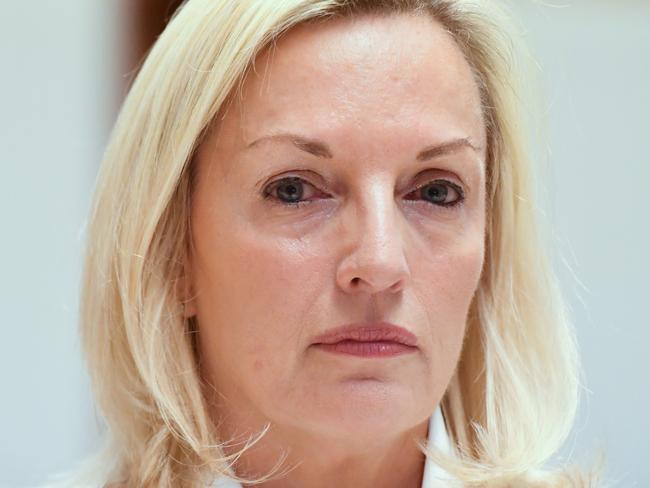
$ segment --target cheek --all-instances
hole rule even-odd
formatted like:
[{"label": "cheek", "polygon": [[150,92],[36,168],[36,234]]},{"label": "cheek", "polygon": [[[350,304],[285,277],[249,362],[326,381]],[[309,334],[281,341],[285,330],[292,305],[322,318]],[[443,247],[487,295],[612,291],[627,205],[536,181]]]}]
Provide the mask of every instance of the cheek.
[{"label": "cheek", "polygon": [[315,278],[325,274],[316,253],[307,254],[297,241],[267,236],[250,225],[223,221],[218,227],[230,229],[227,235],[217,233],[216,226],[196,236],[198,278],[196,282],[198,295],[197,304],[202,346],[213,364],[212,371],[220,371],[223,363],[236,364],[241,373],[254,381],[273,371],[279,374],[304,343],[305,317],[308,307],[317,300],[319,285]]},{"label": "cheek", "polygon": [[414,278],[414,289],[419,302],[418,307],[426,313],[425,321],[428,325],[429,350],[431,355],[431,362],[435,370],[440,372],[445,371],[450,375],[460,354],[470,304],[479,282],[484,258],[484,248],[481,240],[476,239],[463,244],[459,243],[422,261],[422,265],[418,267],[418,274]]}]

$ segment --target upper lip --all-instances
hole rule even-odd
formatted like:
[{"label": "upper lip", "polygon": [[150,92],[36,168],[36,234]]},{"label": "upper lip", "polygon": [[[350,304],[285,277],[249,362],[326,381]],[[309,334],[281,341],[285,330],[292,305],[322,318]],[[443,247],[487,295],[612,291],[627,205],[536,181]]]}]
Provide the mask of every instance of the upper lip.
[{"label": "upper lip", "polygon": [[417,345],[417,337],[412,333],[404,328],[388,322],[375,322],[373,323],[355,323],[343,325],[329,330],[315,338],[314,344],[334,344],[341,341],[348,340],[363,342],[388,341],[400,343],[409,346],[413,347]]}]

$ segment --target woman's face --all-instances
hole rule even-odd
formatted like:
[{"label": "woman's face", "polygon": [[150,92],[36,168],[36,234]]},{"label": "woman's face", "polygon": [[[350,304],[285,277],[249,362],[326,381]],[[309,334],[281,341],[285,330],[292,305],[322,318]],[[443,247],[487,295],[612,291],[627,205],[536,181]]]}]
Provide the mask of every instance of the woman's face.
[{"label": "woman's face", "polygon": [[[477,286],[484,258],[485,186],[485,136],[478,91],[468,65],[458,47],[439,24],[424,16],[397,15],[340,20],[294,28],[274,48],[261,54],[243,86],[243,97],[235,97],[216,129],[199,148],[191,214],[194,249],[190,257],[191,301],[185,312],[198,318],[202,376],[219,392],[213,399],[217,414],[257,428],[268,420],[283,428],[338,438],[370,439],[377,430],[402,432],[427,419],[442,397],[459,359],[469,305]],[[382,321],[399,325],[416,335],[418,346],[405,355],[366,357],[328,352],[314,344],[318,335],[343,324]]]}]

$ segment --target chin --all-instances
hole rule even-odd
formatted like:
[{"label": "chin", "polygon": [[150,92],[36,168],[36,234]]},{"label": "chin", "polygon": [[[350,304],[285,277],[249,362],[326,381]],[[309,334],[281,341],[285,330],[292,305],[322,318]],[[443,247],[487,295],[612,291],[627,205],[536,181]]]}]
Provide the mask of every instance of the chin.
[{"label": "chin", "polygon": [[379,435],[385,436],[387,432],[393,430],[397,433],[409,429],[425,419],[429,413],[427,398],[414,398],[414,391],[419,391],[412,385],[382,381],[375,378],[365,378],[359,377],[345,380],[334,386],[329,386],[328,391],[316,396],[318,398],[326,397],[322,401],[318,401],[309,409],[318,417],[315,423],[328,435],[337,437],[370,439]]}]

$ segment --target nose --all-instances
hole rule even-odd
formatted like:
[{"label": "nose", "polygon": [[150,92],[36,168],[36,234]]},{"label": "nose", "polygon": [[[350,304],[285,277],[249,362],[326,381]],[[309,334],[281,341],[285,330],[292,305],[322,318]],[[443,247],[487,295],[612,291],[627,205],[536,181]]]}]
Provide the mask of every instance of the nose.
[{"label": "nose", "polygon": [[349,293],[364,293],[374,294],[386,291],[394,293],[403,289],[410,276],[410,272],[405,254],[401,223],[399,219],[399,211],[395,206],[392,188],[386,189],[379,186],[371,192],[366,192],[362,202],[350,204],[344,224],[344,234],[340,237],[347,250],[338,266],[336,279],[339,287]]}]

